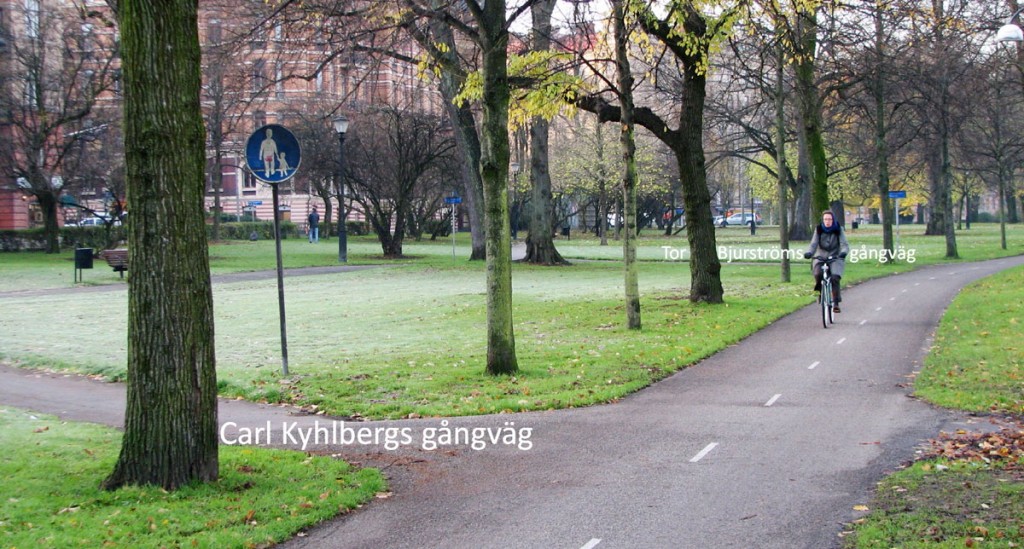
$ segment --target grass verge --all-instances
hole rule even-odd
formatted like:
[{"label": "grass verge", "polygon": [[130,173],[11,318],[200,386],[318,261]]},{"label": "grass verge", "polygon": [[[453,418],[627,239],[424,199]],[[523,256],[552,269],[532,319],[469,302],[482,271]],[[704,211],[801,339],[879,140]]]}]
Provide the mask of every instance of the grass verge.
[{"label": "grass verge", "polygon": [[[1011,420],[1010,426],[996,433],[962,433],[941,436],[923,459],[881,481],[867,517],[858,520],[845,544],[849,548],[899,547],[904,548],[1024,547],[1024,426]],[[1024,267],[994,275],[970,285],[953,301],[937,332],[934,347],[915,383],[915,394],[938,405],[977,412],[1009,414],[1019,419],[1024,413],[1024,355],[1019,336],[1024,310],[1018,295],[1024,279]]]},{"label": "grass verge", "polygon": [[1024,344],[1020,337],[1024,324],[1024,303],[1020,298],[1024,282],[1024,268],[1017,268],[975,282],[960,294],[946,313],[936,334],[932,350],[921,373],[915,381],[915,394],[940,406],[978,412],[994,411],[1024,416]]},{"label": "grass verge", "polygon": [[355,469],[343,461],[296,452],[245,447],[221,447],[219,481],[186,488],[170,493],[154,487],[131,487],[109,492],[97,488],[115,464],[121,436],[117,430],[92,424],[63,422],[55,418],[8,407],[0,407],[0,478],[0,546],[7,548],[124,547],[268,547],[322,521],[357,507],[385,489],[385,481],[375,469]]}]

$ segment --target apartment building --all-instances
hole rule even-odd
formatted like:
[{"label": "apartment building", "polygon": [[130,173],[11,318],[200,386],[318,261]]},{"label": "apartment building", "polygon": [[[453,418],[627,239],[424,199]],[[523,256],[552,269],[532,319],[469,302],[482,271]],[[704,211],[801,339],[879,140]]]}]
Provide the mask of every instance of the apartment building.
[{"label": "apartment building", "polygon": [[[204,93],[202,101],[207,127],[208,161],[207,210],[266,220],[273,216],[271,187],[258,181],[245,167],[243,151],[247,137],[264,124],[281,124],[300,136],[304,160],[294,178],[280,185],[282,218],[303,220],[314,205],[324,209],[315,188],[333,181],[339,143],[332,127],[332,118],[341,113],[357,124],[360,111],[375,105],[399,106],[441,113],[441,100],[433,85],[420,79],[415,65],[388,57],[349,52],[340,54],[319,28],[285,17],[267,18],[267,3],[259,1],[200,0],[199,31],[204,53]],[[109,84],[97,99],[87,122],[68,126],[50,138],[56,142],[73,132],[87,132],[90,138],[79,156],[99,157],[102,147],[116,149],[119,137],[120,76],[116,58],[109,64],[112,49],[101,46],[115,44],[118,32],[103,0],[0,0],[0,86],[13,101],[20,96],[11,90],[19,86],[27,99],[26,82],[15,82],[25,69],[13,66],[9,52],[13,46],[37,39],[42,22],[62,17],[66,35],[76,33],[93,35],[90,45],[76,51],[55,47],[49,56],[56,61],[61,56],[76,55],[83,75],[95,76],[102,65]],[[123,173],[117,174],[118,153],[104,150],[102,154],[109,171],[84,175],[72,161],[51,165],[53,185],[60,185],[64,203],[85,205],[100,212],[124,199]],[[42,219],[37,199],[23,190],[24,182],[6,175],[12,171],[4,168],[5,177],[0,182],[0,229],[19,229],[40,226]],[[397,46],[405,59],[415,59],[420,54],[411,40]],[[12,143],[11,133],[19,130],[7,120],[0,120],[0,139]],[[79,208],[62,208],[62,221],[76,219]],[[84,12],[100,16],[83,23],[78,14]]]}]

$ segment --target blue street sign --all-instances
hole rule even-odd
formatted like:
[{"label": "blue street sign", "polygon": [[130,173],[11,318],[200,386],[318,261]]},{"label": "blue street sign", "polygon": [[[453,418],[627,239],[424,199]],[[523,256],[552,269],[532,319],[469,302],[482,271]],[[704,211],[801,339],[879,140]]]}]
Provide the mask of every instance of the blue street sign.
[{"label": "blue street sign", "polygon": [[247,204],[249,206],[258,206],[263,204],[262,200],[254,200],[252,201],[248,201]]},{"label": "blue street sign", "polygon": [[890,198],[906,198],[906,191],[889,191],[888,196]]},{"label": "blue street sign", "polygon": [[264,182],[273,184],[285,181],[292,177],[299,167],[301,160],[301,154],[299,142],[291,132],[281,125],[271,124],[257,129],[249,138],[246,145],[246,165],[256,178]]},{"label": "blue street sign", "polygon": [[446,197],[444,201],[448,204],[459,204],[462,202],[462,198],[457,196],[453,196],[455,197]]}]

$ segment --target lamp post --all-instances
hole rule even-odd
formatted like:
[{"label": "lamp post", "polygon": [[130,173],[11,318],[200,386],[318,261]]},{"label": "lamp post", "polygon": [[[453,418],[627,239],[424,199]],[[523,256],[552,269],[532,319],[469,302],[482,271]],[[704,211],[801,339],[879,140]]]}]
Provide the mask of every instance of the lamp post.
[{"label": "lamp post", "polygon": [[[1013,23],[1014,19],[1018,17],[1024,10],[1024,6],[1014,12],[1008,19],[1006,24],[999,29],[996,36],[997,42],[1024,42],[1024,32],[1021,27]],[[999,179],[998,199],[1000,212],[1000,221],[1001,245],[1002,249],[1007,249],[1006,235],[1005,179],[1001,172]],[[968,220],[970,215],[968,211]]]},{"label": "lamp post", "polygon": [[338,171],[339,201],[338,246],[338,259],[339,263],[347,263],[347,230],[346,226],[347,214],[345,207],[344,160],[344,142],[349,123],[348,119],[342,115],[338,115],[333,120],[334,127],[339,139],[339,166]]}]

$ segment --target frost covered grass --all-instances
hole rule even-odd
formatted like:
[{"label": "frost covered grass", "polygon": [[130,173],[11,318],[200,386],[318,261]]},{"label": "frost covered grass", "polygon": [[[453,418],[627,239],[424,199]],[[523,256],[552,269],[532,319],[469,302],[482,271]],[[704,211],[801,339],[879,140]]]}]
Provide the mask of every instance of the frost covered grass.
[{"label": "frost covered grass", "polygon": [[[218,372],[221,394],[317,407],[337,416],[400,417],[410,415],[458,415],[582,406],[615,400],[742,339],[763,326],[813,300],[806,260],[793,263],[793,283],[780,284],[777,264],[738,262],[723,264],[726,306],[701,306],[688,303],[689,263],[657,259],[663,245],[684,246],[685,238],[646,233],[641,242],[654,259],[641,262],[640,273],[644,327],[640,333],[624,329],[622,267],[618,261],[575,261],[574,266],[553,268],[514,265],[514,317],[520,375],[495,379],[485,375],[485,265],[466,261],[469,235],[457,235],[456,259],[451,258],[451,240],[406,244],[407,260],[383,262],[372,238],[355,238],[351,263],[387,263],[386,268],[285,278],[290,376],[282,378],[276,280],[272,274],[264,279],[214,285]],[[0,359],[24,366],[59,369],[123,379],[126,359],[126,290],[115,274],[110,291],[49,291],[10,293],[0,298]],[[274,269],[274,253],[271,241],[212,245],[211,262],[215,272]],[[0,281],[29,281],[10,289],[33,289],[63,260],[70,276],[70,259],[38,254],[4,254]],[[866,260],[848,268],[848,283],[942,261],[942,239],[916,237],[922,240],[914,263],[886,264]],[[336,249],[329,240],[314,245],[295,239],[283,241],[286,267],[336,265]],[[960,233],[962,255],[972,259],[1000,255],[997,229],[978,226],[968,234]],[[722,246],[772,246],[774,241],[765,228],[754,239],[738,230],[720,230]],[[577,246],[588,259],[598,259],[618,244],[602,247],[593,238],[556,242],[563,253]],[[880,241],[880,235],[863,228],[850,236],[854,246]],[[1024,230],[1013,229],[1010,248],[1020,250]],[[99,263],[87,280],[106,268]]]}]

